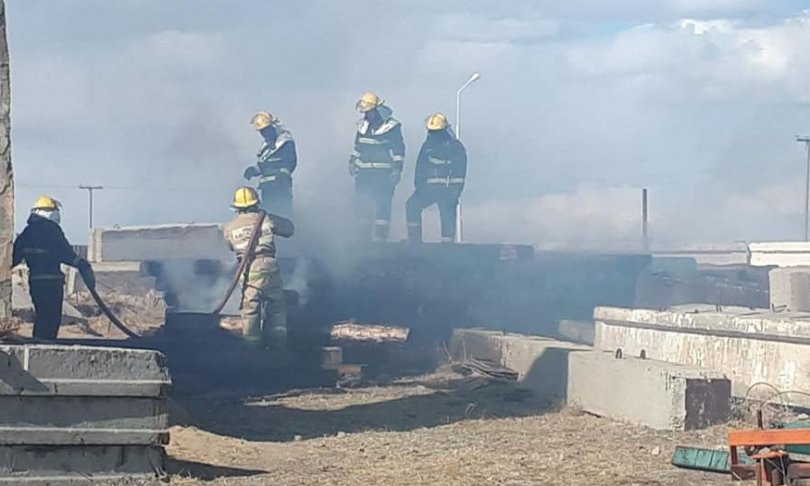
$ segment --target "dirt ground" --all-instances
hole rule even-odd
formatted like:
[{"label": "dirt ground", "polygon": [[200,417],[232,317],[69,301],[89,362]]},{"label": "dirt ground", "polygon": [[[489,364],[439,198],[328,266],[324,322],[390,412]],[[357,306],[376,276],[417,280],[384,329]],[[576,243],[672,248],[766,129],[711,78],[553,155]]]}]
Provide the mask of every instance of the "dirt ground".
[{"label": "dirt ground", "polygon": [[[541,403],[514,384],[457,375],[447,369],[425,376],[348,388],[294,391],[282,395],[258,396],[212,392],[201,396],[173,397],[170,409],[173,423],[168,447],[170,484],[184,486],[313,485],[369,485],[402,486],[419,485],[567,485],[642,486],[731,485],[729,476],[683,470],[669,465],[676,444],[722,449],[725,443],[725,426],[697,432],[659,432]],[[113,294],[104,297],[120,318],[143,334],[159,329],[164,309],[149,296],[133,297]],[[61,327],[60,337],[121,337],[84,297],[74,303],[88,319]],[[17,333],[30,336],[30,324],[23,324]],[[337,328],[352,331],[352,323]],[[144,483],[128,481],[122,484],[133,486]],[[226,327],[238,327],[234,322],[226,321]]]},{"label": "dirt ground", "polygon": [[725,427],[695,432],[658,432],[642,427],[618,423],[568,409],[554,410],[535,402],[529,393],[510,384],[492,383],[479,378],[465,378],[447,373],[439,373],[386,385],[343,390],[321,390],[266,397],[221,397],[176,404],[175,417],[186,424],[174,426],[168,452],[171,458],[172,484],[183,485],[389,485],[579,485],[666,486],[730,484],[728,476],[682,470],[669,465],[675,445],[722,447],[725,442]]}]

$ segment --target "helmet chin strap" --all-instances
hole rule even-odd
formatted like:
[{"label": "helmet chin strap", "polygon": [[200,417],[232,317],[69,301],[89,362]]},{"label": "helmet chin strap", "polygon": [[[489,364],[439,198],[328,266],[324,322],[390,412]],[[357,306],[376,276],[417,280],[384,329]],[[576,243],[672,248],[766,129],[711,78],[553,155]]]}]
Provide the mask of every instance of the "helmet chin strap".
[{"label": "helmet chin strap", "polygon": [[32,212],[39,216],[52,221],[58,224],[61,222],[61,217],[59,209],[36,209]]}]

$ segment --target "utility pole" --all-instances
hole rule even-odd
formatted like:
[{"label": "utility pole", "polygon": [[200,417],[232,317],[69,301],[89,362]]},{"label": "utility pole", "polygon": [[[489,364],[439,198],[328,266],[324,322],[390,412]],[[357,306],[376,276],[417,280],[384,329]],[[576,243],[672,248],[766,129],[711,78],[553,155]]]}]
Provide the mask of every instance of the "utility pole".
[{"label": "utility pole", "polygon": [[97,185],[99,186],[85,185],[80,185],[78,189],[86,190],[88,191],[89,199],[89,228],[92,229],[93,227],[93,222],[94,204],[93,206],[94,198],[93,200],[95,190],[102,190],[104,186]]},{"label": "utility pole", "polygon": [[647,188],[643,188],[642,191],[642,244],[644,252],[648,252],[649,250],[648,227],[649,229],[648,220],[648,192]]},{"label": "utility pole", "polygon": [[810,137],[806,136],[805,137],[797,136],[796,141],[800,143],[804,143],[807,151],[805,191],[805,205],[804,209],[805,213],[804,230],[804,241],[810,241],[809,225],[810,223]]}]

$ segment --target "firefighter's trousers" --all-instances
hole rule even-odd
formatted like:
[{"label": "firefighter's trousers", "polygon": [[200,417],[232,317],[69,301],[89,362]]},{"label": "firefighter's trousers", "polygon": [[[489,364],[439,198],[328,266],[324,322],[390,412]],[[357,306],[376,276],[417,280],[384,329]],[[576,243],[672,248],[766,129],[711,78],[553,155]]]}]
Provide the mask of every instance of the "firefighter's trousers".
[{"label": "firefighter's trousers", "polygon": [[254,259],[246,270],[244,280],[241,311],[243,322],[243,334],[248,340],[259,341],[264,345],[273,348],[282,348],[286,346],[287,326],[287,311],[282,278],[275,258],[258,256]]},{"label": "firefighter's trousers", "polygon": [[356,175],[355,184],[355,208],[360,234],[364,240],[370,238],[374,241],[386,241],[389,235],[392,206],[392,200],[396,183],[393,179],[390,171],[369,170],[360,172]]},{"label": "firefighter's trousers", "polygon": [[453,242],[456,235],[456,212],[460,195],[460,191],[446,185],[434,184],[427,184],[417,188],[406,203],[406,217],[409,241],[422,241],[422,212],[428,207],[434,204],[438,206],[441,222],[441,234],[443,242]]},{"label": "firefighter's trousers", "polygon": [[40,279],[33,275],[29,281],[30,293],[34,309],[35,317],[33,331],[33,338],[47,340],[56,340],[61,322],[64,288],[64,278],[46,278]]},{"label": "firefighter's trousers", "polygon": [[292,180],[288,177],[280,177],[276,180],[271,182],[263,182],[258,186],[261,192],[262,208],[271,213],[291,219],[292,215],[293,194],[292,187]]}]

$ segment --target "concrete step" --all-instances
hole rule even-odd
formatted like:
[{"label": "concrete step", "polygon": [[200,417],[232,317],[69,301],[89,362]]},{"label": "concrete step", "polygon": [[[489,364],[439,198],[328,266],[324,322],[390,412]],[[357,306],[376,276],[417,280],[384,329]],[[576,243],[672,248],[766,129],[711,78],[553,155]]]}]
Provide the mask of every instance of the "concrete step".
[{"label": "concrete step", "polygon": [[82,444],[94,445],[105,444],[128,445],[132,444],[149,445],[166,443],[168,436],[168,404],[166,398],[46,396],[0,396],[0,445],[59,445]]},{"label": "concrete step", "polygon": [[165,396],[171,383],[164,356],[159,352],[152,350],[113,348],[108,347],[26,344],[22,345],[0,345],[0,395],[148,396]]},{"label": "concrete step", "polygon": [[29,486],[68,486],[91,484],[110,484],[115,481],[154,478],[165,470],[166,460],[162,447],[136,446],[0,446],[0,485]]}]

